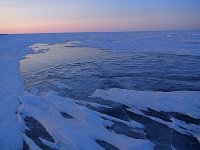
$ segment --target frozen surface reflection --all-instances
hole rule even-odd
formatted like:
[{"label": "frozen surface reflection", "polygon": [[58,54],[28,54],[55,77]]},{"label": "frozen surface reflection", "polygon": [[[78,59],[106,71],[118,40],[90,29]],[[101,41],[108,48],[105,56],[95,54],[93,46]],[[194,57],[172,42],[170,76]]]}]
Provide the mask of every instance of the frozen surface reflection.
[{"label": "frozen surface reflection", "polygon": [[200,56],[179,55],[150,52],[142,53],[132,51],[124,52],[117,52],[110,50],[101,49],[86,47],[79,47],[74,43],[65,43],[67,44],[41,45],[35,45],[34,49],[40,49],[39,53],[27,55],[27,58],[21,61],[20,70],[24,76],[27,89],[33,92],[42,92],[52,90],[57,92],[61,95],[76,98],[81,98],[89,96],[97,89],[105,89],[114,88],[155,91],[178,91],[182,90],[193,91],[200,91]]}]

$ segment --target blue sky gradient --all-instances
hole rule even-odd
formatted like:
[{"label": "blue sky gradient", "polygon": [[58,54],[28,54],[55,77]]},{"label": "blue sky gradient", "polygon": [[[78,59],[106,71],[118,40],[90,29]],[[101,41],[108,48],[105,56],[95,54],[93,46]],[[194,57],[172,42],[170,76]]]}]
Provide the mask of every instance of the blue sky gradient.
[{"label": "blue sky gradient", "polygon": [[200,29],[200,0],[0,0],[0,20],[1,24],[0,28],[0,32],[17,33],[47,32],[66,32],[111,31],[158,30],[194,29]]}]

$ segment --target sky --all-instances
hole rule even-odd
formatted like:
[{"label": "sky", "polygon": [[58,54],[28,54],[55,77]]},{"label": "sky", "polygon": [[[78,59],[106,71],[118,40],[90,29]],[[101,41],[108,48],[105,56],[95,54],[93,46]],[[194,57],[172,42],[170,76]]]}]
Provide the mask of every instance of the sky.
[{"label": "sky", "polygon": [[200,29],[200,0],[0,0],[0,33],[31,33],[76,32],[104,32],[123,31],[158,30],[181,30]]}]

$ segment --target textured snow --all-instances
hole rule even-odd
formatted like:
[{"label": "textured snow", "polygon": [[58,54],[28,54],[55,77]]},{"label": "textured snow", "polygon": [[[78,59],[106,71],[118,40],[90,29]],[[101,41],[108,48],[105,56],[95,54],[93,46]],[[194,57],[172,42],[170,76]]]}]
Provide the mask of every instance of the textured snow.
[{"label": "textured snow", "polygon": [[[112,125],[111,120],[115,120],[115,119],[88,109],[85,107],[74,103],[74,100],[70,99],[63,98],[55,95],[56,94],[50,94],[50,95],[40,98],[36,96],[32,95],[27,95],[22,97],[22,103],[24,104],[24,108],[20,113],[26,114],[35,118],[41,123],[52,136],[56,142],[55,144],[58,149],[98,149],[102,149],[95,141],[95,139],[104,140],[109,143],[121,149],[126,149],[128,150],[133,148],[136,149],[153,149],[153,144],[148,141],[144,140],[138,140],[114,133],[108,131],[105,127]],[[74,119],[65,119],[59,112],[64,112],[70,114]],[[110,120],[101,119],[101,117],[105,117]],[[132,126],[134,126],[134,122],[132,122]],[[27,143],[31,146],[33,144]],[[138,127],[137,123],[135,127]],[[86,146],[83,148],[82,145]]]},{"label": "textured snow", "polygon": [[[128,106],[130,111],[138,113],[144,115],[141,111],[142,110],[146,110],[146,111],[150,108],[154,110],[166,112],[178,112],[192,117],[198,119],[200,119],[200,92],[198,91],[187,91],[165,92],[159,92],[143,91],[139,91],[122,89],[112,88],[114,89],[104,90],[97,89],[92,96],[95,97],[99,97],[106,100],[110,100],[116,102],[127,105]],[[162,120],[155,117],[150,117],[151,119],[167,125],[171,128],[173,128],[178,131],[184,134],[190,134],[194,136],[199,140],[200,138],[200,129],[199,125],[193,124],[188,124],[183,121],[175,119],[176,118],[171,118],[172,122],[166,122]],[[185,129],[187,130],[182,130]]]},{"label": "textured snow", "polygon": [[91,96],[95,97],[99,97],[105,99],[110,100],[124,104],[125,104],[130,107],[135,107],[139,109],[140,110],[147,110],[149,107],[158,111],[173,112],[179,112],[190,116],[199,119],[200,117],[200,101],[199,103],[200,97],[200,92],[198,91],[186,91],[166,92],[161,92],[141,91],[140,91],[120,89],[112,88],[114,89],[104,90],[96,90],[94,94]]}]

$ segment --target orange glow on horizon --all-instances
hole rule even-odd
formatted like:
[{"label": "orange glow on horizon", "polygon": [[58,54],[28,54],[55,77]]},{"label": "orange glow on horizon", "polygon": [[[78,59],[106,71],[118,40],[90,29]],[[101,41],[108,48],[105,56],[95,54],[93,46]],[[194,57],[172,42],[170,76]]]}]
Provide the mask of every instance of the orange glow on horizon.
[{"label": "orange glow on horizon", "polygon": [[[0,33],[14,34],[27,33],[51,33],[70,32],[100,32],[127,31],[133,31],[152,30],[163,30],[167,28],[172,29],[173,31],[173,27],[176,27],[180,29],[187,29],[188,25],[184,25],[181,27],[178,25],[174,25],[166,24],[161,27],[155,24],[137,24],[129,25],[125,23],[121,23],[121,24],[117,22],[116,23],[106,22],[96,21],[96,22],[78,21],[72,21],[68,22],[65,21],[61,22],[50,22],[24,23],[18,23],[5,25],[0,27]],[[197,28],[198,30],[199,25],[195,26],[189,25],[193,27],[193,29]]]}]

